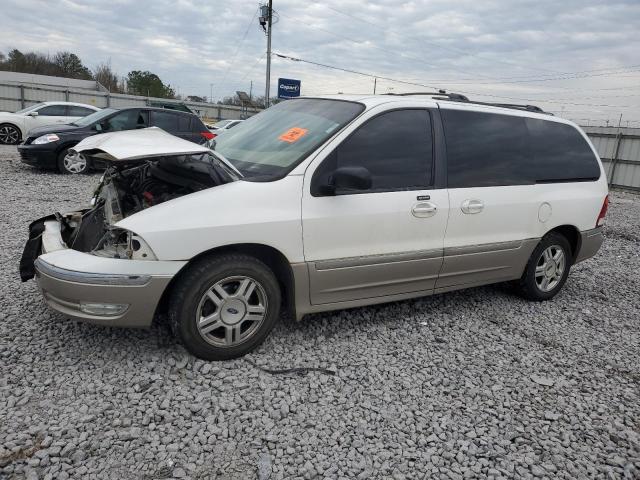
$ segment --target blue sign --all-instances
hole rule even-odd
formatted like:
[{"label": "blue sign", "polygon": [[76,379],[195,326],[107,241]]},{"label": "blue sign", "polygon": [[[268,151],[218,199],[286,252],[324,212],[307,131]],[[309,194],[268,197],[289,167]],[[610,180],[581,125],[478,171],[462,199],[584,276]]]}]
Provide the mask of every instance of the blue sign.
[{"label": "blue sign", "polygon": [[300,96],[301,84],[300,80],[289,79],[283,78],[278,78],[278,99],[286,99]]}]

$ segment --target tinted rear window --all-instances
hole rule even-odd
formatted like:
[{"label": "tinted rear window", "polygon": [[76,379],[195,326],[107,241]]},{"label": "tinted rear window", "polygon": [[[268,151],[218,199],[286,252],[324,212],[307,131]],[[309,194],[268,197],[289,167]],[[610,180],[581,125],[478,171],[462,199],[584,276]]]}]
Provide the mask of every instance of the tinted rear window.
[{"label": "tinted rear window", "polygon": [[191,131],[194,132],[206,132],[209,130],[208,129],[200,119],[194,116],[195,117],[191,117]]},{"label": "tinted rear window", "polygon": [[152,124],[168,132],[176,132],[178,129],[178,115],[173,113],[162,111],[151,111],[152,119]]},{"label": "tinted rear window", "polygon": [[186,115],[178,115],[178,131],[183,132],[189,132],[191,129],[191,117]]},{"label": "tinted rear window", "polygon": [[575,128],[570,125],[530,118],[524,119],[530,137],[529,152],[531,160],[527,174],[533,181],[541,183],[546,182],[574,180],[598,179],[600,175],[600,168],[589,145]]},{"label": "tinted rear window", "polygon": [[590,147],[577,130],[569,125],[544,120],[489,113],[454,110],[441,110],[445,131],[448,165],[448,184],[450,188],[519,185],[549,182],[596,180],[600,174],[599,165]]}]

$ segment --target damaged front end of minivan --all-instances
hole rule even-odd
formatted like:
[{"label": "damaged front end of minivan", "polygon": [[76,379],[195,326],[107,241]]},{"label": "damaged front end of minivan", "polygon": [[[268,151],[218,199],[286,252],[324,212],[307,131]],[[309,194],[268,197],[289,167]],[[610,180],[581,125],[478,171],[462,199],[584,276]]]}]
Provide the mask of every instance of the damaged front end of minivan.
[{"label": "damaged front end of minivan", "polygon": [[154,253],[144,240],[134,232],[118,227],[118,222],[136,213],[174,199],[240,179],[241,175],[232,165],[206,148],[170,135],[159,129],[149,129],[90,137],[77,145],[72,153],[81,153],[90,159],[96,159],[108,165],[87,207],[64,213],[57,212],[32,222],[29,228],[29,235],[20,264],[20,275],[23,282],[35,277],[36,272],[34,263],[41,254],[66,249],[111,259],[156,260]]}]

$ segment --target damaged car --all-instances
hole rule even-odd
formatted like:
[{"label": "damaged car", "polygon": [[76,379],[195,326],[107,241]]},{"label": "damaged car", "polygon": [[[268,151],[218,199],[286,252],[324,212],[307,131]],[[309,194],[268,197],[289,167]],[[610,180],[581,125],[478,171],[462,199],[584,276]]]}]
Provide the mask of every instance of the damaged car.
[{"label": "damaged car", "polygon": [[70,212],[57,212],[31,223],[20,266],[23,282],[35,277],[47,304],[67,317],[107,326],[148,327],[157,316],[166,316],[174,332],[190,352],[202,359],[232,359],[250,352],[264,341],[284,309],[296,320],[307,314],[399,300],[511,280],[525,298],[536,301],[552,299],[562,288],[572,265],[595,255],[603,241],[602,226],[607,209],[607,184],[601,162],[586,136],[571,122],[550,116],[536,107],[474,103],[461,95],[439,93],[402,96],[335,96],[287,100],[245,121],[212,142],[212,150],[152,128],[95,135],[80,142],[70,151],[108,164],[89,205]]}]

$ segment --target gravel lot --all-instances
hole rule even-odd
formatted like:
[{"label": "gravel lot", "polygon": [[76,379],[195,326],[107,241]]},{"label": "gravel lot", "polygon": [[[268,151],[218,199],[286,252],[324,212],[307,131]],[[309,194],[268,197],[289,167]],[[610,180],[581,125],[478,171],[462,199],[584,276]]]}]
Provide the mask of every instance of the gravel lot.
[{"label": "gravel lot", "polygon": [[[160,325],[146,331],[103,328],[75,323],[45,308],[34,282],[19,283],[17,266],[30,219],[87,202],[98,175],[71,177],[33,170],[20,164],[14,147],[0,147],[1,222],[0,337],[0,478],[112,478],[121,479],[194,478],[202,479],[363,478],[640,478],[640,195],[613,193],[604,247],[598,256],[574,268],[564,290],[554,301],[538,304],[522,301],[505,286],[493,286],[380,306],[311,316],[298,324],[283,320],[259,350],[247,358],[215,364],[193,359]],[[270,374],[258,368],[320,367],[327,370],[285,374]]]}]

